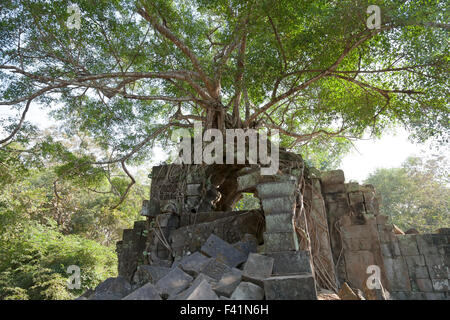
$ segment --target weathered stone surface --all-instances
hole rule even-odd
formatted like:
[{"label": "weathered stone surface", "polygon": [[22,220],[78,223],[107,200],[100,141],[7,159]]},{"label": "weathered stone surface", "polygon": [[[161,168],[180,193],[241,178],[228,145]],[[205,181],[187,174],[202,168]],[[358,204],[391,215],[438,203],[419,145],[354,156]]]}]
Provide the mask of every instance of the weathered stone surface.
[{"label": "weathered stone surface", "polygon": [[170,272],[172,268],[149,265],[139,265],[133,279],[134,283],[142,284],[150,282],[154,284],[160,279]]},{"label": "weathered stone surface", "polygon": [[[361,284],[363,280],[368,279],[367,268],[372,265],[377,265],[374,254],[373,252],[366,250],[362,250],[360,251],[344,251],[346,270],[347,276],[346,280],[350,283],[356,285],[354,286]],[[407,269],[405,269],[406,273],[407,276]]]},{"label": "weathered stone surface", "polygon": [[146,284],[125,297],[121,300],[162,300],[157,290],[153,284],[149,283]]},{"label": "weathered stone surface", "polygon": [[266,232],[272,233],[275,232],[293,232],[294,230],[293,215],[292,213],[285,213],[281,214],[270,214],[266,216]]},{"label": "weathered stone surface", "polygon": [[167,298],[171,295],[177,294],[187,288],[193,279],[191,276],[181,270],[179,267],[173,269],[165,276],[158,281],[155,286],[158,291],[163,298]]},{"label": "weathered stone surface", "polygon": [[295,232],[287,232],[269,233],[265,232],[264,235],[265,253],[274,252],[294,250],[298,250],[299,249],[297,236]]},{"label": "weathered stone surface", "polygon": [[243,238],[239,241],[233,244],[233,248],[234,247],[245,254],[247,256],[251,253],[257,253],[258,241],[254,235],[249,234],[245,234]]},{"label": "weathered stone surface", "polygon": [[450,290],[449,284],[449,280],[447,279],[431,279],[434,291],[441,292],[449,292]]},{"label": "weathered stone surface", "polygon": [[196,277],[210,260],[211,258],[206,257],[206,256],[199,252],[196,252],[192,254],[184,257],[181,260],[174,263],[176,265],[191,276]]},{"label": "weathered stone surface", "polygon": [[290,197],[270,198],[261,200],[262,206],[264,213],[266,216],[271,214],[278,213],[282,214],[293,213],[295,209],[296,202],[294,197],[292,196]]},{"label": "weathered stone surface", "polygon": [[190,285],[188,288],[181,292],[180,293],[169,296],[168,300],[186,300],[191,293],[199,286],[202,281],[206,281],[211,285],[209,286],[213,286],[217,285],[217,281],[208,276],[200,273]]},{"label": "weathered stone surface", "polygon": [[258,192],[258,197],[261,199],[274,198],[285,197],[289,197],[294,195],[296,188],[296,181],[290,180],[292,181],[276,182],[272,182],[259,184],[256,188]]},{"label": "weathered stone surface", "polygon": [[434,245],[433,240],[433,238],[431,234],[425,234],[421,235],[416,235],[416,240],[419,252],[424,255],[437,255],[439,254],[438,249],[438,247]]},{"label": "weathered stone surface", "polygon": [[432,292],[433,290],[433,286],[432,281],[428,278],[416,278],[418,279],[414,279],[414,281],[419,291],[426,292]]},{"label": "weathered stone surface", "polygon": [[132,290],[131,284],[127,280],[120,276],[116,278],[109,278],[107,279],[96,287],[93,294],[89,298],[89,300],[119,300],[129,294]]},{"label": "weathered stone surface", "polygon": [[389,282],[389,291],[411,291],[411,286],[409,277],[408,272],[408,268],[405,261],[402,257],[397,258],[384,258],[384,264],[386,272],[386,276]]},{"label": "weathered stone surface", "polygon": [[249,173],[245,175],[240,176],[237,178],[238,186],[238,190],[236,191],[247,191],[254,190],[259,183],[261,178],[260,171],[261,170],[256,170],[254,171]]},{"label": "weathered stone surface", "polygon": [[381,252],[383,256],[390,257],[397,257],[401,255],[400,249],[397,241],[394,242],[382,243],[380,245]]},{"label": "weathered stone surface", "polygon": [[201,251],[208,256],[215,258],[219,261],[224,263],[231,267],[235,267],[246,261],[247,256],[242,252],[238,250],[228,243],[215,235],[211,234],[206,243],[202,246]]},{"label": "weathered stone surface", "polygon": [[143,253],[145,249],[146,241],[146,237],[144,233],[145,225],[145,220],[134,225],[134,229],[127,229],[123,231],[123,240],[118,242],[117,243],[116,249],[118,257],[118,274],[129,282],[131,281],[134,274],[138,265],[143,263],[144,257]]},{"label": "weathered stone surface", "polygon": [[201,271],[204,274],[218,281],[226,274],[230,272],[231,272],[232,268],[216,259],[212,259],[207,263]]},{"label": "weathered stone surface", "polygon": [[315,283],[313,276],[310,274],[305,275],[279,276],[271,277],[264,280],[264,288],[266,300],[316,300],[317,298]]},{"label": "weathered stone surface", "polygon": [[259,286],[249,282],[241,282],[234,291],[231,296],[231,300],[262,300],[264,297],[264,290]]},{"label": "weathered stone surface", "polygon": [[[233,215],[209,222],[200,223],[180,228],[171,232],[169,240],[171,242],[174,258],[181,258],[189,252],[194,252],[199,250],[211,234],[214,234],[228,243],[234,243],[243,238],[245,234],[253,234],[260,242],[262,239],[262,234],[264,223],[264,219],[260,211],[256,210],[255,211],[239,212],[233,212]],[[215,215],[212,211],[211,215]]]},{"label": "weathered stone surface", "polygon": [[214,291],[219,295],[225,296],[226,297],[230,297],[231,295],[242,280],[242,271],[238,269],[234,268],[229,271],[230,272],[225,273],[217,284],[213,288]]},{"label": "weathered stone surface", "polygon": [[273,275],[287,275],[303,273],[312,273],[311,267],[310,256],[309,251],[305,251],[283,251],[277,252],[267,253],[267,256],[272,257],[274,261],[272,272]]},{"label": "weathered stone surface", "polygon": [[186,300],[219,300],[218,296],[216,294],[212,289],[210,284],[205,280],[202,280],[199,285],[193,288],[192,292],[188,292],[190,293],[186,295]]},{"label": "weathered stone surface", "polygon": [[449,267],[445,262],[443,256],[439,255],[425,255],[425,260],[432,280],[433,279],[449,279],[450,277],[450,272]]},{"label": "weathered stone surface", "polygon": [[325,195],[326,194],[345,193],[346,189],[345,190],[345,185],[342,183],[338,183],[340,184],[330,184],[322,185],[322,191]]},{"label": "weathered stone surface", "polygon": [[342,184],[345,182],[345,178],[344,173],[342,170],[333,170],[331,171],[322,172],[320,179],[321,177],[322,186],[325,185]]},{"label": "weathered stone surface", "polygon": [[450,235],[450,228],[439,228],[437,231],[437,233],[444,235]]},{"label": "weathered stone surface", "polygon": [[272,273],[273,266],[274,262],[274,258],[268,256],[262,255],[255,253],[253,253],[248,256],[248,259],[245,264],[243,270],[242,276],[243,280],[247,281],[252,282],[258,285],[263,286],[263,280],[269,277]]}]

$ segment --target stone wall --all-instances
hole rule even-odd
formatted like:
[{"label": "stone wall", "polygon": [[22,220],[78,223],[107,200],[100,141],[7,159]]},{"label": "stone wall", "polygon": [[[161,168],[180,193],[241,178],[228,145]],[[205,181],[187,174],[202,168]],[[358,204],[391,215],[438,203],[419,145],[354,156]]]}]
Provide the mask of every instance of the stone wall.
[{"label": "stone wall", "polygon": [[[285,290],[282,297],[288,299],[305,298],[297,289],[302,287],[310,294],[316,292],[316,288],[325,288],[336,292],[346,283],[353,288],[365,290],[369,266],[379,266],[381,286],[389,291],[393,299],[449,299],[449,229],[441,229],[439,234],[409,235],[396,235],[392,225],[387,224],[387,217],[379,214],[380,200],[372,186],[345,182],[344,173],[340,170],[321,172],[305,166],[300,156],[291,153],[280,152],[280,171],[274,176],[261,176],[259,165],[243,165],[230,168],[225,165],[203,166],[198,165],[180,166],[175,165],[154,167],[151,175],[152,181],[150,200],[143,203],[142,214],[147,220],[137,222],[132,230],[124,230],[123,239],[117,246],[119,261],[119,275],[132,282],[140,265],[148,265],[168,268],[194,252],[199,252],[212,234],[237,248],[247,236],[253,237],[259,246],[258,252],[273,259],[273,272],[264,282],[267,286],[266,298],[275,297],[274,290]],[[250,192],[260,199],[261,209],[241,212],[229,211],[242,192]]]}]

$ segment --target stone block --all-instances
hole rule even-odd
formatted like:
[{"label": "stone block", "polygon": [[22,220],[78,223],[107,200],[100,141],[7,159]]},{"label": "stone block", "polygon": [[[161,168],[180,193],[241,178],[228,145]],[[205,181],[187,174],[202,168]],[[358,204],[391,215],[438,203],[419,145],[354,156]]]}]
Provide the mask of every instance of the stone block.
[{"label": "stone block", "polygon": [[331,171],[322,172],[321,175],[321,179],[322,185],[342,184],[344,184],[345,180],[345,176],[343,171],[341,170],[333,170]]},{"label": "stone block", "polygon": [[216,259],[212,259],[207,263],[201,271],[204,275],[206,275],[218,281],[226,274],[231,272],[232,268],[231,268],[227,265],[221,262]]},{"label": "stone block", "polygon": [[[262,242],[262,234],[264,223],[264,219],[262,213],[258,210],[243,212],[233,212],[233,215],[202,223],[198,223],[180,228],[172,231],[169,238],[172,249],[174,258],[181,258],[189,252],[199,251],[212,233],[229,243],[234,243],[241,240],[245,234],[253,234],[258,240]],[[214,216],[215,213],[210,213],[210,216]]]},{"label": "stone block", "polygon": [[150,282],[154,284],[163,277],[168,274],[171,270],[171,269],[172,268],[149,265],[139,265],[133,279],[135,283],[142,284]]},{"label": "stone block", "polygon": [[394,258],[400,256],[401,254],[399,246],[397,241],[394,242],[382,243],[380,245],[381,252],[383,256],[388,257]]},{"label": "stone block", "polygon": [[449,284],[449,280],[447,279],[431,279],[434,291],[441,292],[449,292],[450,290]]},{"label": "stone block", "polygon": [[270,198],[261,200],[262,204],[262,208],[266,216],[271,214],[278,213],[289,213],[293,214],[295,211],[295,206],[296,204],[295,197],[292,196],[290,197]]},{"label": "stone block", "polygon": [[149,283],[146,284],[125,297],[121,300],[162,300],[157,290],[153,284]]},{"label": "stone block", "polygon": [[414,281],[419,291],[424,292],[433,292],[433,286],[431,280],[428,278],[418,278],[414,280]]},{"label": "stone block", "polygon": [[213,234],[212,233],[206,242],[202,247],[201,251],[208,256],[215,258],[219,261],[224,263],[231,267],[236,267],[242,263],[246,261],[247,257],[244,253],[238,250],[230,244]]},{"label": "stone block", "polygon": [[407,265],[405,261],[401,256],[397,258],[384,258],[384,264],[386,272],[386,276],[388,280],[389,284],[389,291],[411,291],[411,287]]},{"label": "stone block", "polygon": [[374,239],[368,238],[343,238],[344,248],[349,249],[347,250],[353,251],[368,250],[368,251],[372,250],[373,240]]},{"label": "stone block", "polygon": [[341,230],[343,237],[348,238],[357,238],[361,239],[364,238],[376,239],[378,235],[377,229],[375,225],[371,224],[367,224],[365,225],[359,225],[343,226],[342,225]]},{"label": "stone block", "polygon": [[416,239],[416,235],[401,235],[397,237],[402,255],[407,256],[412,256],[419,255],[419,252],[417,243]]},{"label": "stone block", "polygon": [[248,254],[257,252],[258,242],[258,241],[254,235],[249,234],[245,234],[243,238],[238,242],[234,243],[233,246],[234,247],[245,254],[248,258]]},{"label": "stone block", "polygon": [[305,251],[282,251],[278,252],[268,253],[267,256],[272,257],[274,261],[272,272],[273,275],[289,275],[303,273],[312,273],[311,264],[310,258],[311,259],[309,251],[303,250]]},{"label": "stone block", "polygon": [[450,235],[450,228],[441,228],[437,230],[438,235],[439,234],[446,235]]},{"label": "stone block", "polygon": [[271,277],[264,280],[264,289],[266,300],[317,300],[317,296],[315,282],[314,277],[310,274],[305,275],[279,276]]},{"label": "stone block", "polygon": [[449,266],[445,263],[444,258],[443,256],[437,255],[425,255],[425,259],[428,270],[432,279],[449,279],[450,277],[450,273]]},{"label": "stone block", "polygon": [[212,258],[209,258],[199,252],[196,252],[192,254],[184,257],[175,264],[182,269],[185,272],[194,277],[196,277],[201,271],[204,267]]},{"label": "stone block", "polygon": [[200,285],[202,281],[205,281],[210,284],[211,287],[217,284],[216,280],[210,277],[200,273],[190,285],[188,288],[181,292],[180,293],[171,295],[168,299],[169,300],[187,300],[188,296]]},{"label": "stone block", "polygon": [[272,182],[259,184],[256,188],[258,193],[258,197],[261,199],[287,197],[293,196],[295,192],[297,186],[295,181],[286,181],[282,182]]},{"label": "stone block", "polygon": [[231,300],[263,300],[264,296],[264,290],[259,286],[249,282],[241,282],[234,291],[231,296]]},{"label": "stone block", "polygon": [[344,183],[346,189],[346,193],[357,192],[361,191],[360,190],[360,186],[359,183],[355,182]]},{"label": "stone block", "polygon": [[433,255],[437,255],[439,254],[438,249],[438,247],[434,245],[432,235],[430,234],[424,234],[422,235],[416,235],[416,240],[418,247],[419,252],[423,255],[428,256]]},{"label": "stone block", "polygon": [[219,300],[218,296],[216,294],[212,289],[210,284],[205,280],[203,280],[199,285],[193,288],[192,292],[189,292],[186,296],[186,300]]},{"label": "stone block", "polygon": [[266,216],[266,232],[272,233],[275,232],[294,232],[293,213],[288,212],[290,213],[278,214],[270,214]]},{"label": "stone block", "polygon": [[214,291],[219,295],[227,297],[230,297],[241,281],[242,279],[242,271],[238,269],[234,268],[229,272],[224,274],[218,283],[213,288]]},{"label": "stone block", "polygon": [[270,233],[264,232],[264,237],[265,253],[274,252],[294,250],[299,250],[298,240],[297,236],[295,232],[286,232]]},{"label": "stone block", "polygon": [[352,193],[348,193],[349,201],[350,205],[352,205],[360,203],[364,203],[364,198],[362,193],[360,192],[350,192]]},{"label": "stone block", "polygon": [[180,269],[181,268],[176,267],[170,271],[167,275],[160,279],[155,285],[156,288],[162,297],[165,298],[169,297],[170,295],[174,295],[179,293],[188,287],[191,282],[192,282],[193,278],[189,275]]},{"label": "stone block", "polygon": [[330,184],[322,185],[322,192],[325,194],[341,193],[345,193],[346,191],[345,185],[342,183],[338,183],[340,184]]},{"label": "stone block", "polygon": [[260,183],[261,175],[259,170],[248,173],[248,174],[240,176],[237,179],[238,186],[238,190],[236,191],[246,191],[255,190],[256,186]]},{"label": "stone block", "polygon": [[271,275],[273,270],[274,258],[268,256],[262,255],[255,253],[253,253],[248,256],[248,258],[244,266],[242,275],[242,279],[246,281],[252,282],[258,285],[263,286],[263,280]]},{"label": "stone block", "polygon": [[130,283],[123,277],[120,276],[116,278],[109,278],[107,279],[96,287],[93,293],[89,298],[89,300],[119,300],[128,295],[132,291],[132,287]]}]

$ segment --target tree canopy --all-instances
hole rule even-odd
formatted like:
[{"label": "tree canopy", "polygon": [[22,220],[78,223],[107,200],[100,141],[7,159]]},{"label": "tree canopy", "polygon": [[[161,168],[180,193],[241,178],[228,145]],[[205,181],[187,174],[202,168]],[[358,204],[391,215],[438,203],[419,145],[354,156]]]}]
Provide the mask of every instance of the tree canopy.
[{"label": "tree canopy", "polygon": [[[280,130],[282,146],[307,153],[330,144],[338,152],[348,147],[348,139],[361,137],[367,130],[378,136],[388,125],[403,124],[420,140],[432,137],[447,141],[449,125],[448,91],[449,87],[448,1],[424,0],[401,1],[213,0],[136,0],[90,1],[7,0],[2,2],[0,14],[0,104],[20,110],[20,119],[1,119],[5,130],[0,142],[3,152],[19,141],[23,149],[33,136],[33,128],[26,124],[28,109],[41,106],[50,110],[53,117],[63,122],[62,130],[69,136],[80,135],[91,137],[107,156],[86,152],[64,158],[73,172],[87,172],[95,167],[117,164],[131,177],[125,165],[148,158],[151,146],[157,142],[167,143],[173,128],[193,126],[193,121],[202,121],[205,128],[272,128]],[[372,29],[367,26],[368,5],[378,5],[381,11],[381,26]],[[55,141],[49,138],[43,148],[41,140],[33,150],[55,151]],[[69,25],[78,18],[72,2],[79,8],[79,28]]]},{"label": "tree canopy", "polygon": [[433,233],[439,228],[450,227],[450,216],[449,212],[450,204],[449,171],[450,167],[447,159],[443,156],[435,155],[429,158],[411,157],[406,160],[400,168],[382,169],[378,169],[368,177],[365,182],[373,185],[382,198],[381,213],[389,217],[390,221],[406,231],[411,228],[414,228],[421,232]]}]

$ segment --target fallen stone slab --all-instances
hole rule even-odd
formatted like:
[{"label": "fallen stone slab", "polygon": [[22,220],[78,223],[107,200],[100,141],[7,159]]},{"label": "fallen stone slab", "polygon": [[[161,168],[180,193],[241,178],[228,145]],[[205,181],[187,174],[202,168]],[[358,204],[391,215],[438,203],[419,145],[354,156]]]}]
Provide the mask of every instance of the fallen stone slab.
[{"label": "fallen stone slab", "polygon": [[186,297],[186,300],[219,300],[218,296],[216,294],[212,289],[210,284],[205,280],[202,280],[199,285],[194,288],[193,289]]},{"label": "fallen stone slab", "polygon": [[277,252],[267,253],[267,256],[272,257],[274,261],[272,272],[273,275],[288,275],[304,273],[312,273],[311,263],[311,259],[309,251],[305,250],[299,251],[283,251]]},{"label": "fallen stone slab", "polygon": [[201,253],[200,252],[196,252],[192,254],[184,257],[180,260],[174,263],[174,265],[176,265],[191,276],[196,277],[207,263],[212,259],[207,257]]},{"label": "fallen stone slab", "polygon": [[186,300],[189,295],[199,286],[202,281],[206,281],[212,286],[217,284],[216,280],[208,276],[203,274],[199,274],[189,287],[183,291],[175,295],[171,295],[168,299],[169,300]]},{"label": "fallen stone slab", "polygon": [[246,261],[247,257],[244,253],[240,251],[235,248],[230,244],[213,234],[212,233],[206,242],[202,247],[201,251],[205,254],[210,257],[216,258],[218,261],[222,262],[231,267],[235,267]]},{"label": "fallen stone slab", "polygon": [[133,278],[134,283],[143,284],[150,282],[154,284],[166,275],[172,270],[170,269],[172,268],[149,265],[140,265],[137,270]]},{"label": "fallen stone slab", "polygon": [[240,283],[242,279],[242,271],[238,269],[234,268],[231,271],[223,275],[219,282],[214,286],[213,285],[213,290],[219,295],[230,297],[236,288]]},{"label": "fallen stone slab", "polygon": [[162,297],[165,298],[169,297],[170,295],[174,295],[179,293],[188,287],[191,282],[192,282],[193,278],[189,275],[177,267],[170,271],[167,275],[162,278],[155,284],[156,288]]},{"label": "fallen stone slab", "polygon": [[202,268],[201,273],[210,277],[218,281],[226,274],[231,272],[232,268],[216,259],[212,259]]},{"label": "fallen stone slab", "polygon": [[338,297],[339,296],[341,300],[361,300],[361,297],[356,294],[348,285],[347,283],[344,283],[338,293]]},{"label": "fallen stone slab", "polygon": [[256,284],[263,287],[263,280],[271,276],[274,263],[274,258],[267,256],[255,253],[251,253],[248,258],[244,266],[242,275],[242,279]]},{"label": "fallen stone slab", "polygon": [[317,300],[315,281],[311,273],[304,275],[276,276],[264,279],[264,289],[266,300]]},{"label": "fallen stone slab", "polygon": [[120,276],[116,278],[109,278],[107,279],[96,287],[93,294],[89,298],[89,300],[119,300],[129,294],[132,290],[131,284],[127,280]]},{"label": "fallen stone slab", "polygon": [[241,282],[239,285],[232,294],[230,298],[232,300],[263,300],[264,296],[264,290],[259,286],[253,283],[247,282]]},{"label": "fallen stone slab", "polygon": [[255,253],[257,252],[258,242],[257,238],[254,235],[250,234],[245,234],[240,241],[233,244],[233,247],[244,253],[247,257],[251,253]]},{"label": "fallen stone slab", "polygon": [[128,295],[121,300],[162,300],[161,297],[158,292],[154,285],[150,283],[147,283],[147,284],[141,287]]}]

